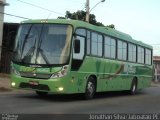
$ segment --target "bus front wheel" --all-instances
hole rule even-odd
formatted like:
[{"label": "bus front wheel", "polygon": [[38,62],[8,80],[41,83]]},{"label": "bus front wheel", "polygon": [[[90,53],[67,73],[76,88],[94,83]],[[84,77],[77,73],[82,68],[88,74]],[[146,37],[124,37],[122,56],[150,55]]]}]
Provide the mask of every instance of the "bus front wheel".
[{"label": "bus front wheel", "polygon": [[94,97],[96,90],[96,85],[95,81],[93,77],[89,77],[86,87],[85,94],[85,99],[92,99]]}]

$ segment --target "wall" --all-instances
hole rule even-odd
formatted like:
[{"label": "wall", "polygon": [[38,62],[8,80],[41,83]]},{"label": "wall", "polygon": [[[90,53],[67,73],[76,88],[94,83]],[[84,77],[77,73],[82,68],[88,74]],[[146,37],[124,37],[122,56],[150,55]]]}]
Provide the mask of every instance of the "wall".
[{"label": "wall", "polygon": [[4,13],[3,15],[4,11],[4,6],[9,4],[6,3],[6,0],[0,0],[0,62],[1,60],[2,45],[2,41],[3,35],[2,37],[3,33],[3,27],[4,17]]},{"label": "wall", "polygon": [[160,56],[155,56],[154,55],[153,60],[155,71],[155,77],[154,81],[156,82],[160,82]]},{"label": "wall", "polygon": [[0,72],[5,73],[10,73],[10,66],[12,54],[15,40],[15,38],[19,25],[18,23],[4,23],[3,31],[3,35],[2,48],[1,60],[0,67]]}]

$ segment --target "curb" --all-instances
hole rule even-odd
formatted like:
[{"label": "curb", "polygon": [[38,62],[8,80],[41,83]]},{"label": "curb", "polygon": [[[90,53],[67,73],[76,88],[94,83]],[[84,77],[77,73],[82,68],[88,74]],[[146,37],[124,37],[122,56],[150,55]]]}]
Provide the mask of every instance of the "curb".
[{"label": "curb", "polygon": [[151,85],[153,87],[160,87],[160,82],[152,82]]}]

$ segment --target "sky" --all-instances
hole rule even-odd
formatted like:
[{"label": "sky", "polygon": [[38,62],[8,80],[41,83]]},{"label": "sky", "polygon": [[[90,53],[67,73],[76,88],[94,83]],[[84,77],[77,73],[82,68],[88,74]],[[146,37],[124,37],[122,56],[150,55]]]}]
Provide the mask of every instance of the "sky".
[{"label": "sky", "polygon": [[[120,31],[128,34],[132,36],[133,39],[149,44],[153,46],[154,50],[153,54],[156,56],[160,55],[160,0],[105,0],[105,2],[98,4],[90,13],[95,14],[97,22],[101,22],[105,25],[107,25],[114,24],[116,29]],[[86,0],[6,0],[6,1],[10,5],[5,7],[5,13],[11,14],[31,19],[55,19],[59,16],[64,16],[66,11],[75,12],[78,10],[85,10],[85,4]],[[4,17],[4,21],[7,22],[18,23],[25,20],[26,19],[23,19],[11,16],[5,15]],[[90,9],[92,9],[97,3],[101,1],[102,0],[90,0]],[[24,2],[30,3],[41,7],[46,8],[44,9],[38,8],[25,3]],[[49,10],[44,10],[47,9]]]}]

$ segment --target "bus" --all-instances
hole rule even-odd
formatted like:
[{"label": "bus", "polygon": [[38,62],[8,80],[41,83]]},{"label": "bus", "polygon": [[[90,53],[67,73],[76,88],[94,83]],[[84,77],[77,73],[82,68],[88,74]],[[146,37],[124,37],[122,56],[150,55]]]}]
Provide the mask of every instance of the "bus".
[{"label": "bus", "polygon": [[150,86],[152,79],[153,75],[152,56],[152,46],[146,44],[140,41],[135,40],[129,35],[108,27],[103,27],[92,25],[86,22],[76,20],[54,19],[43,20],[42,18],[38,20],[31,20],[23,21],[20,25],[16,38],[13,52],[13,56],[11,64],[11,85],[13,88],[31,90],[35,91],[39,95],[47,95],[48,93],[59,94],[76,94],[83,93],[83,96],[87,99],[92,99],[96,92],[115,91],[128,91],[132,94],[134,94],[139,90]]}]

